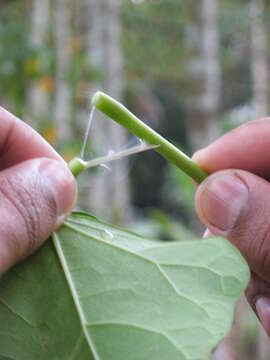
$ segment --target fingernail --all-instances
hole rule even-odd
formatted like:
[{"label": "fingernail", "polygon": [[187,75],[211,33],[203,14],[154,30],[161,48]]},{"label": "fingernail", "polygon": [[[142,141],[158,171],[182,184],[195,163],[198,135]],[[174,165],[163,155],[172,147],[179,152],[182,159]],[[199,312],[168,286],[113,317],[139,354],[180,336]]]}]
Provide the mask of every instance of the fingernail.
[{"label": "fingernail", "polygon": [[203,149],[196,151],[192,156],[192,160],[194,160],[194,161],[199,163],[202,155],[203,153]]},{"label": "fingernail", "polygon": [[39,171],[45,184],[49,187],[55,199],[58,223],[62,222],[69,212],[70,213],[75,204],[77,193],[77,187],[76,182],[72,174],[65,163],[57,160],[44,159],[39,167]]},{"label": "fingernail", "polygon": [[202,188],[199,192],[199,204],[203,215],[208,224],[222,231],[228,231],[234,228],[235,225],[247,203],[248,199],[248,188],[242,180],[233,174],[215,174],[202,184]]},{"label": "fingernail", "polygon": [[269,337],[270,335],[270,299],[265,297],[262,297],[257,300],[255,305],[257,313],[258,316],[263,327],[268,335]]}]

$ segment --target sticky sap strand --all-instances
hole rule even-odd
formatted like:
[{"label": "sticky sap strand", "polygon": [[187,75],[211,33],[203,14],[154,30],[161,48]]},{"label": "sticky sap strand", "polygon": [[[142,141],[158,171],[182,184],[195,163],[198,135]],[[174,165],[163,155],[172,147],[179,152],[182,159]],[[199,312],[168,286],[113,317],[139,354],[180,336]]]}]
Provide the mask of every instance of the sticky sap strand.
[{"label": "sticky sap strand", "polygon": [[86,149],[89,135],[95,112],[96,108],[95,107],[91,107],[93,108],[91,109],[88,122],[87,127],[85,134],[83,143],[80,156],[82,160],[83,159],[84,159]]},{"label": "sticky sap strand", "polygon": [[[96,108],[93,106],[90,112],[86,130],[82,147],[80,157],[81,161],[84,163],[86,168],[90,168],[94,167],[99,166],[104,168],[110,172],[112,172],[112,170],[107,164],[111,162],[125,158],[132,155],[150,150],[156,148],[157,146],[150,145],[146,144],[143,140],[136,138],[139,143],[140,144],[129,147],[130,142],[125,146],[121,148],[124,150],[115,151],[111,149],[109,150],[107,155],[91,160],[87,161],[84,159],[91,127],[92,125],[95,112]],[[131,143],[135,142],[132,138]]]},{"label": "sticky sap strand", "polygon": [[108,163],[115,161],[120,160],[126,157],[143,152],[159,147],[155,145],[150,145],[143,143],[141,144],[133,147],[119,152],[115,153],[114,152],[105,156],[94,159],[86,162],[86,167],[89,168],[102,165],[103,166]]}]

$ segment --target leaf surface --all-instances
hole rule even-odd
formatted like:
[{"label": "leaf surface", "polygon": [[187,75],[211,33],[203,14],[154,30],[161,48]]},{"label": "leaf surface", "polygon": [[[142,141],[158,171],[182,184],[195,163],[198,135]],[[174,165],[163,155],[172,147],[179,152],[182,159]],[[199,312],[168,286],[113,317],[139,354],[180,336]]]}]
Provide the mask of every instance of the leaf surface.
[{"label": "leaf surface", "polygon": [[0,359],[37,359],[154,360],[199,360],[208,359],[212,348],[224,337],[231,327],[235,303],[249,281],[249,271],[247,265],[235,247],[225,240],[216,238],[199,241],[185,241],[174,243],[163,243],[142,238],[132,233],[104,223],[87,214],[73,213],[59,231],[53,235],[53,241],[47,242],[37,254],[9,271],[0,281]]}]

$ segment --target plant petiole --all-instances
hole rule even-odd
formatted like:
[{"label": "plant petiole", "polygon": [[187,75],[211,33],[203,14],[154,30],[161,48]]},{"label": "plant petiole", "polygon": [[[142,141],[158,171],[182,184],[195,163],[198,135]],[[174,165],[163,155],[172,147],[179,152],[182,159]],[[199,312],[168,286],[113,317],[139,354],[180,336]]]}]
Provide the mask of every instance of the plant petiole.
[{"label": "plant petiole", "polygon": [[82,172],[87,169],[92,168],[98,166],[105,166],[105,164],[122,159],[126,157],[153,149],[154,149],[158,146],[153,145],[149,145],[145,143],[142,143],[142,144],[123,150],[119,152],[114,152],[104,156],[100,157],[87,161],[77,157],[70,161],[69,166],[70,169],[74,176],[76,177]]},{"label": "plant petiole", "polygon": [[175,165],[196,181],[198,183],[200,183],[209,175],[190,158],[179,149],[139,119],[120,103],[111,97],[102,92],[98,92],[93,95],[92,102],[93,106],[105,114],[119,124],[124,127],[140,139],[146,143],[138,146],[132,149],[128,149],[121,152],[99,158],[89,161],[85,161],[80,158],[75,158],[69,163],[69,167],[73,174],[77,176],[86,169],[92,167],[120,159],[133,154],[151,149],[153,149]]},{"label": "plant petiole", "polygon": [[124,127],[136,136],[146,142],[147,144],[157,146],[154,150],[160,154],[179,168],[192,178],[198,183],[200,183],[209,175],[190,158],[179,149],[148,126],[139,119],[120,103],[111,97],[102,92],[96,92],[92,99],[92,103],[97,109],[105,114],[119,124]]}]

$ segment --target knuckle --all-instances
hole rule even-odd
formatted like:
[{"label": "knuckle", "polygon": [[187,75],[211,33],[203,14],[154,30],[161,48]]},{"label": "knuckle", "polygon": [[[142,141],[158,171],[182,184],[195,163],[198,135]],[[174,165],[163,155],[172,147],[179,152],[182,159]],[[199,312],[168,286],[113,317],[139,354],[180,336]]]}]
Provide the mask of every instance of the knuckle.
[{"label": "knuckle", "polygon": [[30,187],[26,185],[22,179],[18,177],[14,176],[15,177],[1,179],[0,184],[0,192],[3,197],[8,201],[17,213],[24,227],[25,235],[27,239],[27,243],[28,251],[31,252],[35,248],[38,241],[41,235],[41,223],[40,212],[36,201],[35,190],[36,185],[33,182]]}]

